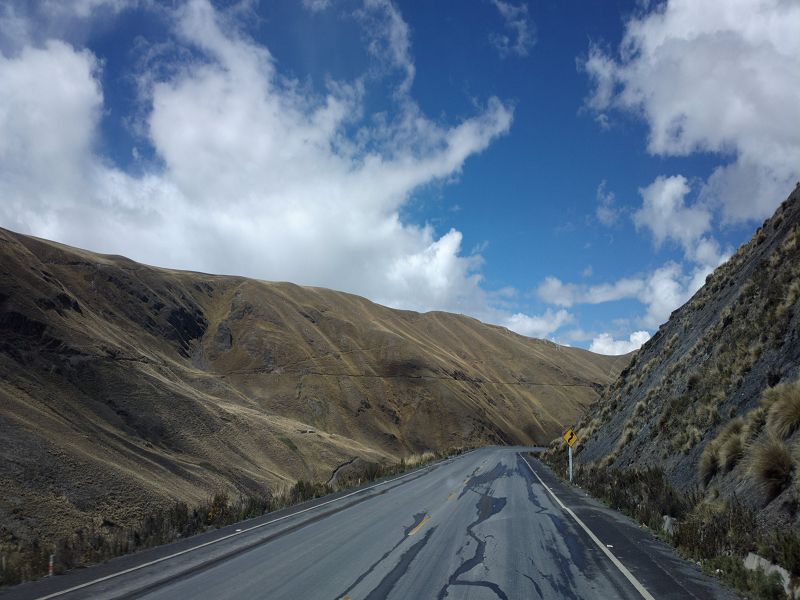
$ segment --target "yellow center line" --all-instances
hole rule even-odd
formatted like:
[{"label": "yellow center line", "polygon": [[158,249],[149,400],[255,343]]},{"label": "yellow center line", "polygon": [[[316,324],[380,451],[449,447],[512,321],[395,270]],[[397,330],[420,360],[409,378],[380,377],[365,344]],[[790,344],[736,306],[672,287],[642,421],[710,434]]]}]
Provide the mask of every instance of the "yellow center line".
[{"label": "yellow center line", "polygon": [[408,535],[412,536],[416,535],[419,531],[430,518],[429,516],[426,516],[419,524],[410,531]]}]

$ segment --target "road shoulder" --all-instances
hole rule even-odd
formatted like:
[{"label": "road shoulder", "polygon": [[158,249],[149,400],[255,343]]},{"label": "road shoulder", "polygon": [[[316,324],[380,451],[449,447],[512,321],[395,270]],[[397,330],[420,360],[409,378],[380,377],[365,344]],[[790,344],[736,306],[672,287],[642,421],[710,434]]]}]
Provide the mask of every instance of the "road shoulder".
[{"label": "road shoulder", "polygon": [[[672,546],[655,536],[648,528],[637,523],[625,515],[604,505],[590,496],[583,489],[564,483],[548,467],[531,455],[525,455],[525,459],[539,477],[564,505],[573,511],[593,533],[655,598],[672,598],[705,600],[711,598],[725,600],[738,600],[740,596],[700,570],[698,566],[680,557]],[[536,485],[542,485],[532,473],[532,482]],[[615,568],[609,560],[609,568]]]}]

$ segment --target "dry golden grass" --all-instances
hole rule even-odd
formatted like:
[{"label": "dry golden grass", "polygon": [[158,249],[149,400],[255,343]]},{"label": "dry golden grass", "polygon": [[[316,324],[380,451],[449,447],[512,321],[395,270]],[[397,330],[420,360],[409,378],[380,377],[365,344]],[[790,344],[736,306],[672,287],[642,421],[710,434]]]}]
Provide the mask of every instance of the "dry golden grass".
[{"label": "dry golden grass", "polygon": [[646,403],[643,399],[635,405],[632,415],[632,419],[638,419],[644,412],[646,407]]},{"label": "dry golden grass", "polygon": [[685,454],[691,451],[699,442],[702,438],[702,433],[698,427],[691,425],[686,430],[683,439],[683,443],[680,450]]},{"label": "dry golden grass", "polygon": [[800,380],[791,383],[781,384],[764,391],[762,398],[764,405],[769,407],[767,414],[767,426],[772,433],[781,438],[787,438],[800,427]]},{"label": "dry golden grass", "polygon": [[784,441],[772,435],[768,435],[752,447],[750,459],[750,470],[760,485],[766,496],[767,501],[771,501],[789,485],[795,465],[788,447]]},{"label": "dry golden grass", "polygon": [[[355,457],[371,462],[392,463],[409,453],[488,443],[542,443],[558,435],[598,397],[597,388],[612,381],[630,357],[607,357],[530,338],[457,314],[392,310],[353,295],[325,289],[155,268],[114,256],[103,256],[0,229],[0,315],[5,345],[0,351],[0,419],[8,452],[0,464],[0,485],[27,470],[44,475],[18,482],[33,496],[75,499],[76,511],[55,511],[49,524],[24,508],[0,525],[38,523],[42,534],[54,527],[59,515],[79,515],[78,519],[108,518],[127,526],[155,503],[179,500],[197,504],[212,491],[259,493],[290,485],[296,480],[327,481],[335,469]],[[11,501],[0,493],[0,514],[12,515]]]},{"label": "dry golden grass", "polygon": [[720,449],[720,463],[725,471],[729,471],[734,468],[744,455],[744,446],[740,436],[732,436],[727,441]]},{"label": "dry golden grass", "polygon": [[429,451],[424,451],[426,452],[413,454],[403,459],[405,466],[409,468],[413,468],[419,465],[425,464],[431,462],[436,459],[436,453]]},{"label": "dry golden grass", "polygon": [[720,467],[719,454],[719,445],[714,441],[707,443],[701,456],[698,466],[698,473],[703,484],[707,486],[718,472]]}]

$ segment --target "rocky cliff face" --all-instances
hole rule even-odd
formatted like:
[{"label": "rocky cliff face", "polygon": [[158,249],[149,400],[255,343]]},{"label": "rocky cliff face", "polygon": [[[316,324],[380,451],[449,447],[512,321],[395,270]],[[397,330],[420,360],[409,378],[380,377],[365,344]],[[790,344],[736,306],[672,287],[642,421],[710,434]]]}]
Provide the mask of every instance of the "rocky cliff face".
[{"label": "rocky cliff face", "polygon": [[579,463],[600,463],[616,468],[663,466],[671,483],[684,491],[698,486],[711,495],[733,496],[760,507],[768,505],[773,517],[795,519],[798,495],[792,482],[795,478],[800,420],[800,389],[794,384],[800,373],[800,190],[796,189],[746,245],[713,273],[691,300],[677,310],[633,358],[614,383],[607,389],[593,411],[580,422],[581,445],[576,458]]},{"label": "rocky cliff face", "polygon": [[151,268],[120,257],[103,256],[0,230],[0,488],[0,523],[23,536],[26,531],[59,535],[88,520],[131,523],[152,505],[178,499],[198,502],[217,490],[248,492],[289,484],[299,478],[326,481],[337,466],[356,457],[373,461],[394,461],[411,452],[485,443],[542,443],[576,417],[618,373],[622,361],[529,338],[459,315],[391,310],[355,296],[328,290]]}]

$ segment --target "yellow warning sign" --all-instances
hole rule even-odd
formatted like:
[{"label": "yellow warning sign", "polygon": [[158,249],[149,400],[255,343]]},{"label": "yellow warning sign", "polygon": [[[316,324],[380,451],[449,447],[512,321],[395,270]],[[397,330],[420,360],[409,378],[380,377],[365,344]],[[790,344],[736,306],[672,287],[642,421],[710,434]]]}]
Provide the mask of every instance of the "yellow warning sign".
[{"label": "yellow warning sign", "polygon": [[567,444],[571,447],[575,445],[578,440],[577,436],[573,429],[569,428],[563,435],[563,438]]}]

